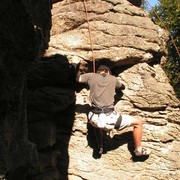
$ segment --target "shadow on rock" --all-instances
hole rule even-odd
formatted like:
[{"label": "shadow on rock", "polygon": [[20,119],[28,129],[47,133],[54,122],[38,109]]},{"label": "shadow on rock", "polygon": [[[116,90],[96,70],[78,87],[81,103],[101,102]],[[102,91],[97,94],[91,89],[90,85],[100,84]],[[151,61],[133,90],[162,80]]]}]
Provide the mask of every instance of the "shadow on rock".
[{"label": "shadow on rock", "polygon": [[[134,162],[142,162],[148,159],[149,156],[143,156],[139,157],[135,156],[134,151],[134,147],[133,136],[132,131],[126,132],[120,133],[122,134],[117,134],[112,137],[111,136],[106,133],[108,132],[103,131],[103,152],[102,154],[106,154],[109,151],[111,151],[116,149],[125,144],[126,144],[128,145],[128,149],[132,156],[131,159]],[[97,150],[98,145],[96,139],[96,137],[94,131],[94,127],[89,123],[87,124],[88,132],[87,137],[88,145],[93,149],[93,153],[92,155],[94,159],[98,159],[101,158],[101,153],[100,155],[98,152],[98,148]]]},{"label": "shadow on rock", "polygon": [[[124,144],[129,143],[127,144],[131,143],[132,145],[132,132],[129,132],[118,135],[111,137],[106,133],[108,132],[103,131],[103,152],[102,154],[106,154],[109,151],[116,149]],[[93,150],[93,157],[96,159],[101,157],[101,154],[98,153],[97,146],[98,148],[98,145],[94,131],[94,127],[89,123],[87,123],[88,134],[87,135],[88,146],[90,146]]]}]

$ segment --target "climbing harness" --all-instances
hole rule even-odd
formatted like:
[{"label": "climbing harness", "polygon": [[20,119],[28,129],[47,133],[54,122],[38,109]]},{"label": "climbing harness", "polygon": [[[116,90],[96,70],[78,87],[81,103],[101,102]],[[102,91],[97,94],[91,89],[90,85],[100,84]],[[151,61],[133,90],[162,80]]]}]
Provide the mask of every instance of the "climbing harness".
[{"label": "climbing harness", "polygon": [[96,114],[105,113],[106,114],[110,113],[114,111],[114,108],[108,108],[104,107],[106,108],[101,108],[92,106],[91,109],[92,112]]}]

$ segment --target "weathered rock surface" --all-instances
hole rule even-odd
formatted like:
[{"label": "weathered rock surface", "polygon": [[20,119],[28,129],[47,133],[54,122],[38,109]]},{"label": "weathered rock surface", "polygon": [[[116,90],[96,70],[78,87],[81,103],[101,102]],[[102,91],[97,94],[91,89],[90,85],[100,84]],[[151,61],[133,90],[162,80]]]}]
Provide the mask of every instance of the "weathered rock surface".
[{"label": "weathered rock surface", "polygon": [[[142,144],[152,150],[151,156],[147,159],[135,158],[133,155],[133,143],[132,139],[131,128],[128,128],[119,132],[113,131],[110,136],[106,136],[104,142],[106,153],[102,155],[100,159],[96,159],[92,148],[94,148],[93,139],[93,131],[88,128],[87,123],[86,111],[83,111],[82,106],[87,106],[88,103],[89,105],[88,96],[89,91],[84,89],[77,96],[77,110],[75,118],[73,130],[74,134],[71,138],[70,145],[70,159],[69,170],[72,175],[68,176],[73,179],[77,176],[87,179],[167,179],[179,179],[180,175],[179,166],[180,164],[179,157],[180,138],[178,133],[180,129],[179,125],[180,121],[179,102],[175,97],[173,89],[168,83],[166,76],[159,65],[151,66],[145,63],[134,65],[134,66],[123,71],[118,77],[126,86],[120,101],[117,98],[116,110],[119,112],[143,117],[144,122],[143,139]],[[83,136],[84,133],[87,137]]]},{"label": "weathered rock surface", "polygon": [[167,32],[152,22],[148,13],[140,8],[140,0],[134,1],[128,0],[87,1],[90,25],[92,33],[96,66],[105,63],[111,67],[113,74],[127,87],[121,92],[117,92],[115,109],[120,112],[143,117],[144,122],[143,139],[142,144],[152,150],[152,154],[148,159],[134,157],[133,153],[134,147],[132,137],[132,129],[128,128],[119,132],[113,131],[110,135],[106,135],[104,140],[105,152],[100,158],[95,153],[96,142],[93,128],[88,124],[87,115],[89,108],[88,90],[87,86],[75,83],[75,74],[78,69],[74,69],[74,65],[80,62],[80,71],[85,72],[92,69],[91,49],[83,1],[60,1],[53,0],[51,37],[48,50],[40,61],[32,61],[40,58],[48,45],[51,23],[50,1],[30,1],[16,2],[8,0],[1,3],[0,10],[2,14],[0,22],[1,41],[0,52],[0,90],[1,94],[0,98],[1,106],[0,113],[1,117],[0,136],[1,147],[0,162],[4,162],[3,167],[7,172],[7,179],[53,180],[104,179],[154,179],[180,179],[180,163],[179,159],[180,151],[180,139],[179,130],[180,118],[179,103],[169,82],[159,63],[162,57],[166,55],[165,47],[168,36]]},{"label": "weathered rock surface", "polygon": [[[91,34],[94,52],[94,58],[97,60],[104,58],[108,59],[122,65],[129,64],[135,64],[141,62],[160,61],[162,54],[166,54],[165,49],[166,42],[168,37],[168,33],[152,22],[147,12],[140,8],[134,6],[129,2],[125,0],[114,1],[114,0],[108,1],[89,1],[86,3]],[[53,25],[51,33],[51,37],[50,46],[46,54],[54,54],[58,53],[68,55],[69,59],[75,57],[80,60],[91,60],[92,55],[88,27],[84,5],[82,1],[73,1],[64,1],[55,4],[52,13],[52,21]]]},{"label": "weathered rock surface", "polygon": [[[68,114],[59,114],[56,116],[58,133],[56,141],[56,146],[66,157],[60,157],[60,164],[59,166],[62,179],[130,179],[179,179],[180,175],[179,166],[180,166],[179,155],[180,140],[179,131],[180,114],[179,109],[180,102],[175,96],[174,92],[160,64],[160,60],[166,53],[165,47],[168,37],[168,33],[153,23],[149,16],[149,14],[142,9],[134,6],[129,2],[125,0],[113,1],[88,1],[87,6],[94,48],[94,57],[96,60],[96,66],[105,63],[111,67],[113,73],[127,87],[121,92],[117,92],[115,107],[117,111],[124,113],[142,117],[144,121],[143,139],[142,144],[152,150],[152,155],[147,159],[139,158],[135,158],[133,154],[134,147],[133,146],[132,129],[128,128],[119,132],[113,131],[110,135],[106,135],[104,140],[105,152],[101,157],[96,156],[95,150],[96,144],[93,128],[88,124],[87,115],[90,103],[88,97],[89,91],[86,86],[74,86],[76,98],[75,112],[66,118]],[[51,56],[55,54],[59,54],[66,55],[70,63],[80,63],[80,71],[85,72],[92,69],[92,55],[85,12],[83,2],[79,1],[62,1],[53,5],[52,16],[53,26],[51,32],[50,46],[46,52],[45,56]],[[69,120],[69,126],[64,128],[65,120],[59,121],[63,119]],[[71,134],[68,132],[72,128]],[[60,144],[64,144],[63,148]]]}]

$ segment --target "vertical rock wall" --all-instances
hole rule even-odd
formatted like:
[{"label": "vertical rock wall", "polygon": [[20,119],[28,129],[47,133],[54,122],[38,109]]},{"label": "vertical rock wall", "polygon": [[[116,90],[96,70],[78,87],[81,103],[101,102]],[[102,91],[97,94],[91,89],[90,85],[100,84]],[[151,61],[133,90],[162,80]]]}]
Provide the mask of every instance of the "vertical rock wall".
[{"label": "vertical rock wall", "polygon": [[143,117],[144,125],[143,145],[152,149],[152,155],[147,159],[138,159],[133,156],[132,128],[129,128],[119,132],[113,131],[111,135],[106,135],[104,140],[105,152],[101,157],[97,157],[94,150],[96,143],[93,128],[88,124],[87,113],[89,109],[89,91],[87,86],[75,83],[75,77],[76,71],[72,65],[79,63],[82,73],[92,69],[91,54],[84,6],[82,1],[61,1],[53,5],[52,15],[52,26],[50,44],[45,56],[41,58],[45,48],[47,48],[50,35],[51,21],[51,3],[47,0],[29,1],[25,0],[16,2],[8,0],[1,3],[0,11],[3,15],[0,20],[0,84],[0,107],[0,115],[1,119],[0,134],[1,150],[0,155],[1,169],[6,170],[6,179],[20,179],[39,180],[82,179],[180,179],[179,162],[179,122],[180,118],[179,109],[179,103],[169,82],[159,63],[161,59],[166,53],[165,49],[168,33],[153,23],[146,12],[139,7],[140,1],[130,1],[124,0],[92,1],[87,4],[94,42],[94,49],[97,67],[104,62],[111,67],[114,75],[125,84],[126,88],[123,92],[117,92],[116,101],[116,109],[120,112]]},{"label": "vertical rock wall", "polygon": [[[31,65],[28,70],[28,104],[27,109],[28,121],[29,139],[37,145],[38,158],[38,163],[31,173],[30,180],[49,179],[61,179],[61,171],[65,172],[67,171],[67,167],[63,170],[61,170],[61,164],[63,158],[68,163],[68,143],[72,129],[74,116],[75,91],[71,80],[70,73],[70,68],[68,60],[65,56],[59,55],[55,55],[51,57],[42,58],[40,62],[36,62]],[[67,138],[62,138],[64,136]]]},{"label": "vertical rock wall", "polygon": [[[37,160],[36,145],[30,142],[28,138],[27,119],[27,113],[26,109],[27,103],[27,80],[26,75],[29,64],[42,56],[43,53],[48,44],[51,25],[51,5],[49,0],[41,1],[25,1],[27,0],[19,1],[8,0],[1,2],[0,11],[1,15],[0,22],[0,102],[1,106],[0,111],[0,147],[1,173],[6,173],[6,178],[14,180],[17,179],[26,179],[26,177],[30,168],[36,165]],[[32,16],[36,13],[36,17]]]},{"label": "vertical rock wall", "polygon": [[[133,153],[134,147],[132,135],[132,129],[128,128],[118,132],[113,131],[111,135],[105,135],[104,143],[105,153],[99,158],[95,152],[96,142],[92,126],[89,125],[87,115],[90,105],[89,98],[89,91],[88,87],[77,84],[75,89],[76,101],[72,130],[67,127],[64,119],[69,123],[71,118],[66,113],[60,114],[57,122],[64,122],[57,125],[61,133],[57,133],[56,140],[63,142],[64,149],[60,146],[60,152],[66,156],[60,158],[59,170],[62,179],[113,179],[113,180],[120,179],[180,179],[179,162],[179,122],[180,118],[179,109],[180,104],[174,93],[173,89],[169,83],[167,78],[161,67],[161,58],[166,55],[166,43],[168,39],[168,33],[153,22],[147,12],[125,0],[106,0],[102,1],[87,1],[87,6],[94,48],[94,57],[96,60],[96,69],[100,64],[104,63],[110,66],[114,75],[126,86],[125,90],[116,93],[116,108],[118,112],[142,117],[144,122],[143,138],[142,145],[152,150],[152,155],[148,158],[136,158]],[[83,1],[62,1],[53,5],[52,16],[52,20],[53,26],[51,32],[51,37],[48,50],[45,55],[50,57],[55,54],[61,54],[66,56],[70,64],[80,64],[80,71],[85,72],[92,72],[92,55],[88,32],[88,27]],[[72,134],[68,133],[70,129]]]}]

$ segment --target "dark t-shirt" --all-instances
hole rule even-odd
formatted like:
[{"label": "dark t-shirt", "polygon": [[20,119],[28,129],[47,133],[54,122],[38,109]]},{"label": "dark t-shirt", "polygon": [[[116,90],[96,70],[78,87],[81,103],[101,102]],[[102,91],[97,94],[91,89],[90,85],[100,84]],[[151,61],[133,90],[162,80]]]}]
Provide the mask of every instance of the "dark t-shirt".
[{"label": "dark t-shirt", "polygon": [[[90,88],[90,99],[92,104],[94,104],[99,107],[113,107],[114,103],[114,99],[116,84],[117,86],[117,78],[109,74],[100,74],[92,73],[88,73],[86,74],[81,75],[81,82],[85,83],[89,83],[88,84]],[[120,84],[118,85],[119,87],[120,85]]]}]

